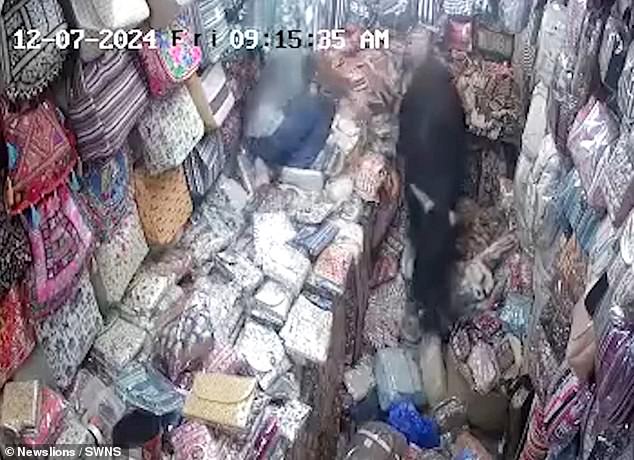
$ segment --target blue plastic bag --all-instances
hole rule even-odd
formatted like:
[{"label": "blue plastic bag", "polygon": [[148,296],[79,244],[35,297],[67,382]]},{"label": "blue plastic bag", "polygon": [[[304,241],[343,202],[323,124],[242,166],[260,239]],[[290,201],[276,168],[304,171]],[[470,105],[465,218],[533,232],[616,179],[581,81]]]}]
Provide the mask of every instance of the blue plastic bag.
[{"label": "blue plastic bag", "polygon": [[408,442],[413,443],[422,448],[432,449],[440,446],[440,438],[439,429],[436,423],[433,419],[422,416],[411,402],[401,402],[392,405],[389,412],[388,423],[406,436]]}]

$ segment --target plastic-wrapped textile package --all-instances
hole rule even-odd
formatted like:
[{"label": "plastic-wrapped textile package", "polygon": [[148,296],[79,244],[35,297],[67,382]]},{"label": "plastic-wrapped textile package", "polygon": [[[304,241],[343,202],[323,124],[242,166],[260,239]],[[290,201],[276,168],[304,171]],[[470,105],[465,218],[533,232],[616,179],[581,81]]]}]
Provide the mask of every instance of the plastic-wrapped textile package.
[{"label": "plastic-wrapped textile package", "polygon": [[532,187],[530,180],[534,163],[527,155],[521,153],[518,160],[514,176],[513,191],[515,212],[518,229],[518,234],[523,250],[530,252],[533,248],[532,223],[534,219],[532,203],[528,201],[529,196],[528,194],[529,186]]},{"label": "plastic-wrapped textile package", "polygon": [[367,0],[349,0],[347,3],[346,23],[355,25],[366,28],[375,25],[376,21],[376,13],[371,3]]},{"label": "plastic-wrapped textile package", "polygon": [[289,293],[277,282],[270,280],[266,280],[254,294],[250,308],[250,315],[260,321],[269,324],[278,329],[282,327],[285,322],[292,303]]},{"label": "plastic-wrapped textile package", "polygon": [[392,30],[406,30],[412,25],[413,19],[410,13],[409,4],[409,0],[379,0],[377,3],[377,25],[381,28],[388,28]]},{"label": "plastic-wrapped textile package", "polygon": [[611,15],[606,22],[603,38],[599,54],[599,64],[600,76],[603,83],[613,93],[618,92],[618,82],[624,66],[631,38],[627,30],[625,22],[620,18]]},{"label": "plastic-wrapped textile package", "polygon": [[550,91],[544,82],[540,81],[535,87],[532,94],[530,105],[522,137],[522,154],[532,161],[536,160],[539,154],[540,148],[547,131],[547,108],[550,95]]},{"label": "plastic-wrapped textile package", "polygon": [[566,31],[567,11],[564,2],[556,1],[547,3],[545,8],[540,30],[537,49],[538,49],[535,65],[535,73],[536,81],[543,81],[547,86],[551,87],[554,76],[555,63],[564,41]]},{"label": "plastic-wrapped textile package", "polygon": [[93,345],[91,354],[103,375],[107,380],[115,378],[123,368],[133,360],[141,351],[144,345],[147,335],[145,331],[121,318],[115,318],[97,337]]},{"label": "plastic-wrapped textile package", "polygon": [[596,279],[604,273],[618,252],[618,233],[608,216],[605,216],[599,225],[596,232],[588,254],[588,263],[589,267],[588,274],[588,279],[592,280]]},{"label": "plastic-wrapped textile package", "polygon": [[619,130],[617,122],[606,105],[592,97],[585,107],[578,114],[572,126],[568,139],[567,145],[573,161],[579,172],[582,184],[586,191],[588,203],[593,207],[604,208],[605,202],[602,192],[601,186],[603,179],[603,172],[611,150],[619,135]]},{"label": "plastic-wrapped textile package", "polygon": [[457,453],[458,456],[454,457],[455,460],[493,460],[493,456],[488,452],[479,440],[466,430],[458,436],[454,449]]},{"label": "plastic-wrapped textile package", "polygon": [[216,221],[212,224],[208,223],[205,219],[198,219],[190,224],[185,230],[182,237],[179,242],[179,247],[187,248],[194,258],[194,268],[200,268],[204,266],[214,258],[212,257],[230,245],[231,241],[231,232],[227,226],[221,221]]},{"label": "plastic-wrapped textile package", "polygon": [[[79,420],[75,414],[71,412],[66,414],[66,415],[62,421],[55,444],[59,446],[66,446],[70,444],[78,444],[86,446],[91,446],[95,444],[95,440],[85,425]],[[60,459],[64,457],[57,457]]]},{"label": "plastic-wrapped textile package", "polygon": [[297,234],[295,229],[286,212],[263,213],[257,212],[252,216],[253,224],[254,243],[256,251],[256,263],[262,265],[267,258],[270,258],[270,250],[272,246],[276,246],[283,245],[293,239]]},{"label": "plastic-wrapped textile package", "polygon": [[362,425],[353,436],[346,450],[346,454],[345,458],[352,460],[394,460],[404,458],[408,448],[408,444],[404,435],[389,425],[382,422],[376,422],[372,421]]},{"label": "plastic-wrapped textile package", "polygon": [[193,460],[202,458],[206,458],[206,453],[210,451],[213,441],[212,436],[209,430],[205,425],[193,421],[189,421],[170,431],[170,442],[174,449],[176,460]]},{"label": "plastic-wrapped textile package", "polygon": [[162,416],[182,409],[184,398],[168,380],[154,368],[138,363],[131,363],[115,382],[115,386],[117,393],[126,404],[138,408],[142,409],[158,416]]},{"label": "plastic-wrapped textile package", "polygon": [[434,420],[421,415],[416,408],[411,402],[400,402],[393,405],[390,409],[388,417],[390,425],[396,428],[407,437],[408,441],[412,442],[420,447],[427,448],[435,448],[440,446],[440,436],[438,426]]},{"label": "plastic-wrapped textile package", "polygon": [[[634,345],[634,337],[631,331],[631,327],[634,322],[634,312],[632,306],[632,287],[634,280],[630,267],[620,259],[616,259],[618,267],[608,270],[608,277],[612,278],[610,291],[606,295],[595,318],[595,326],[598,338],[597,369],[597,395],[600,402],[602,418],[608,423],[617,425],[630,420],[634,411],[634,388],[631,383],[634,372],[634,363],[631,356]],[[615,273],[611,277],[611,271]]]},{"label": "plastic-wrapped textile package", "polygon": [[292,307],[285,325],[280,332],[280,336],[283,340],[287,351],[298,356],[318,364],[322,364],[326,362],[330,348],[333,317],[332,312],[323,310],[310,302],[305,297],[300,296]]},{"label": "plastic-wrapped textile package", "polygon": [[557,206],[560,214],[564,218],[561,223],[566,227],[570,227],[575,235],[584,252],[588,253],[595,237],[598,228],[605,213],[605,211],[592,208],[588,204],[578,171],[574,168],[568,174],[563,181]]},{"label": "plastic-wrapped textile package", "polygon": [[303,403],[298,399],[292,399],[279,405],[270,405],[269,408],[273,416],[277,417],[280,423],[280,434],[292,443],[297,439],[312,410],[311,407]]},{"label": "plastic-wrapped textile package", "polygon": [[228,249],[220,253],[216,256],[217,268],[230,279],[239,285],[245,293],[251,293],[262,283],[263,279],[262,273],[247,257],[232,250]]},{"label": "plastic-wrapped textile package", "polygon": [[479,341],[473,345],[467,361],[467,365],[470,371],[474,385],[474,389],[481,394],[488,394],[498,385],[500,377],[500,371],[498,367],[498,363],[496,358],[495,351],[492,346],[483,341]]},{"label": "plastic-wrapped textile package", "polygon": [[263,273],[270,278],[278,282],[288,290],[293,299],[299,294],[310,271],[311,267],[310,260],[299,251],[287,245],[275,245],[270,248],[268,255],[269,257],[263,261],[262,268]]},{"label": "plastic-wrapped textile package", "polygon": [[424,334],[420,340],[418,361],[423,388],[423,390],[430,405],[433,406],[437,405],[447,397],[447,375],[444,361],[440,336],[433,334]]},{"label": "plastic-wrapped textile package", "polygon": [[68,409],[68,403],[60,394],[47,387],[41,388],[41,396],[38,413],[38,422],[34,434],[22,435],[22,442],[27,445],[34,447],[52,442],[60,427]]},{"label": "plastic-wrapped textile package", "polygon": [[236,344],[237,350],[245,359],[255,372],[258,378],[258,383],[263,390],[267,390],[277,378],[286,372],[291,368],[291,363],[286,354],[283,343],[277,333],[267,327],[248,319]]},{"label": "plastic-wrapped textile package", "polygon": [[372,358],[367,355],[360,359],[358,363],[354,367],[349,369],[345,372],[343,377],[346,388],[348,392],[352,397],[354,401],[358,402],[364,399],[369,393],[372,388],[376,386],[376,380],[374,376]]},{"label": "plastic-wrapped textile package", "polygon": [[634,206],[634,159],[632,153],[632,147],[634,143],[633,133],[624,129],[616,145],[612,150],[606,163],[604,171],[604,178],[602,182],[602,189],[607,205],[608,213],[615,227],[619,227],[623,223],[630,211]]},{"label": "plastic-wrapped textile package", "polygon": [[526,192],[526,200],[525,209],[529,211],[527,224],[533,240],[536,247],[547,247],[551,245],[558,229],[558,222],[556,218],[556,201],[559,191],[561,181],[565,173],[565,162],[558,150],[552,135],[547,135],[543,140],[539,155],[532,169]]},{"label": "plastic-wrapped textile package", "polygon": [[419,370],[412,356],[405,349],[397,348],[386,348],[378,351],[375,358],[374,370],[376,379],[380,405],[383,411],[387,411],[391,405],[403,400],[412,402],[418,406],[422,406],[426,402],[426,397],[424,393]]},{"label": "plastic-wrapped textile package", "polygon": [[533,299],[523,295],[512,293],[505,298],[504,302],[499,311],[499,318],[505,323],[505,327],[513,333],[516,337],[523,338],[527,335],[528,317],[531,311]]},{"label": "plastic-wrapped textile package", "polygon": [[498,5],[499,11],[499,15],[505,31],[512,34],[516,34],[522,31],[528,23],[532,5],[532,0],[500,0]]},{"label": "plastic-wrapped textile package", "polygon": [[570,47],[573,52],[578,51],[581,40],[583,25],[585,19],[588,13],[588,10],[591,6],[589,0],[574,0],[567,3],[567,26],[565,42],[566,46]]},{"label": "plastic-wrapped textile package", "polygon": [[468,426],[467,413],[467,409],[465,403],[455,397],[453,397],[443,401],[433,408],[433,416],[439,426],[441,433],[455,433],[464,429]]}]

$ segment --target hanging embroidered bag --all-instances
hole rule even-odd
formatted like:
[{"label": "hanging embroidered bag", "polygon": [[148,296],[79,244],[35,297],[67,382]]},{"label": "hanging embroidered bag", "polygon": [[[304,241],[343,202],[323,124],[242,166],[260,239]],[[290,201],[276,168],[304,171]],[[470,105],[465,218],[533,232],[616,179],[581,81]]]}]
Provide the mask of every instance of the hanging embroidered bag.
[{"label": "hanging embroidered bag", "polygon": [[69,118],[77,138],[79,152],[83,160],[89,160],[112,157],[125,142],[128,135],[148,105],[148,96],[146,86],[132,54],[125,51],[112,51],[87,65],[77,61],[71,85],[68,89],[69,111]]},{"label": "hanging embroidered bag", "polygon": [[226,161],[226,157],[221,137],[219,133],[207,134],[196,146],[185,161],[184,168],[192,197],[197,198],[202,198],[213,185],[219,176]]},{"label": "hanging embroidered bag", "polygon": [[149,176],[141,170],[135,171],[135,195],[139,210],[139,214],[148,243],[162,245],[173,241],[189,218],[192,212],[193,207],[185,176],[182,168],[177,168],[156,176]]},{"label": "hanging embroidered bag", "polygon": [[156,48],[150,47],[149,43],[144,43],[140,53],[141,58],[149,83],[150,94],[159,97],[164,97],[179,84],[191,77],[197,70],[201,62],[202,54],[200,47],[195,45],[195,38],[188,25],[190,21],[188,16],[184,14],[179,16],[169,28],[155,30],[156,40]]},{"label": "hanging embroidered bag", "polygon": [[[5,0],[0,16],[0,65],[2,72],[2,79],[6,86],[6,95],[11,101],[32,99],[45,90],[61,73],[66,51],[56,44],[58,33],[66,31],[68,27],[61,7],[57,0]],[[23,32],[22,37],[24,41],[29,42],[31,38],[31,34],[25,32],[36,29],[40,35],[34,50],[28,46],[16,46],[16,33]]]},{"label": "hanging embroidered bag", "polygon": [[181,165],[189,154],[204,135],[204,128],[203,123],[196,110],[193,100],[185,87],[180,87],[165,99],[154,99],[140,121],[134,133],[142,153],[148,174],[156,175]]},{"label": "hanging embroidered bag", "polygon": [[26,233],[18,220],[7,215],[0,201],[0,298],[2,298],[15,282],[23,278],[32,260]]},{"label": "hanging embroidered bag", "polygon": [[15,285],[7,294],[0,297],[0,387],[4,384],[29,356],[35,347],[35,338],[32,326],[27,317],[25,297],[21,286]]},{"label": "hanging embroidered bag", "polygon": [[130,186],[130,168],[127,147],[123,147],[113,158],[93,161],[84,166],[83,187],[83,197],[88,209],[95,235],[98,240],[104,240],[114,232],[129,212],[132,202],[132,190]]},{"label": "hanging embroidered bag", "polygon": [[76,293],[77,281],[92,246],[93,233],[81,208],[67,186],[61,186],[24,217],[26,227],[28,231],[33,259],[33,265],[29,275],[32,316],[38,318],[52,313]]},{"label": "hanging embroidered bag", "polygon": [[61,388],[66,388],[71,384],[80,365],[88,353],[103,323],[88,273],[85,269],[79,277],[76,294],[67,301],[56,311],[50,315],[37,321],[35,327],[38,340],[43,349],[49,366],[55,379],[56,384]]},{"label": "hanging embroidered bag", "polygon": [[60,114],[51,101],[46,100],[34,108],[19,112],[13,112],[5,100],[0,103],[2,130],[8,155],[8,176],[5,189],[5,199],[9,213],[16,214],[35,204],[62,184],[70,174],[77,161],[77,153],[72,145],[60,120]]}]

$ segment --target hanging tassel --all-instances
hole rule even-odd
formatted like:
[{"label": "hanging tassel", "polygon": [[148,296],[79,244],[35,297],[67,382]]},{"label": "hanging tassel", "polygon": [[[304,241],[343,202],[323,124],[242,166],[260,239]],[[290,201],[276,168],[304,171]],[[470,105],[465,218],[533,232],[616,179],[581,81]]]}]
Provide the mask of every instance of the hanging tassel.
[{"label": "hanging tassel", "polygon": [[31,223],[33,228],[36,229],[39,227],[41,221],[41,217],[39,213],[35,207],[31,205],[30,209]]},{"label": "hanging tassel", "polygon": [[7,142],[6,144],[8,155],[8,166],[9,170],[13,170],[17,167],[18,152],[17,148],[14,144],[10,143]]},{"label": "hanging tassel", "polygon": [[75,192],[79,192],[81,187],[75,171],[71,171],[70,184],[71,189]]}]

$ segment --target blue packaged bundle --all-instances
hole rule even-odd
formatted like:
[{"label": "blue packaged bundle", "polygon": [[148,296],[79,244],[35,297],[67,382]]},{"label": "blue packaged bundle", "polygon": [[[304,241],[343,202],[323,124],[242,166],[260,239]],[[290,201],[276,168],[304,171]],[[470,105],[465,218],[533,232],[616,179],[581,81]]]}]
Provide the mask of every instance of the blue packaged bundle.
[{"label": "blue packaged bundle", "polygon": [[390,410],[388,420],[389,424],[406,436],[408,442],[413,443],[422,448],[432,449],[440,446],[440,436],[439,429],[436,423],[433,419],[422,416],[411,402],[402,402],[393,405]]}]

